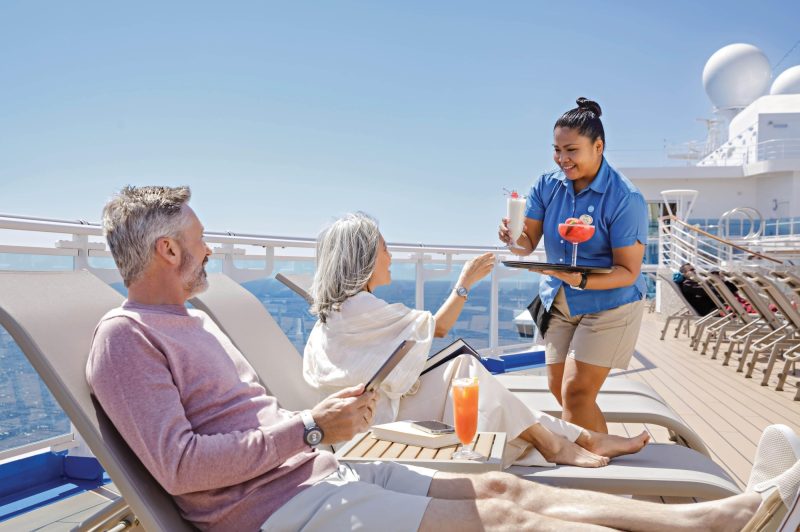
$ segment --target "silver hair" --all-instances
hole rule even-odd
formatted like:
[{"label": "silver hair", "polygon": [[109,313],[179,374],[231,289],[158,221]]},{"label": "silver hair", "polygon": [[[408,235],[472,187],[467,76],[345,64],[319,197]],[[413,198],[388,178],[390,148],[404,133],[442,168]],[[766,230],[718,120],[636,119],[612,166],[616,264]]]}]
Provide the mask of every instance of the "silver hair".
[{"label": "silver hair", "polygon": [[130,286],[144,271],[152,259],[158,238],[169,237],[180,240],[182,232],[188,223],[187,211],[183,208],[191,199],[191,192],[188,186],[175,187],[157,186],[136,187],[126,186],[107,203],[103,210],[103,229],[111,252],[126,287]]},{"label": "silver hair", "polygon": [[338,311],[345,300],[365,289],[368,281],[376,267],[380,234],[377,221],[362,211],[348,214],[337,220],[320,234],[317,241],[317,266],[310,292],[314,301],[311,310],[324,324],[332,312]]}]

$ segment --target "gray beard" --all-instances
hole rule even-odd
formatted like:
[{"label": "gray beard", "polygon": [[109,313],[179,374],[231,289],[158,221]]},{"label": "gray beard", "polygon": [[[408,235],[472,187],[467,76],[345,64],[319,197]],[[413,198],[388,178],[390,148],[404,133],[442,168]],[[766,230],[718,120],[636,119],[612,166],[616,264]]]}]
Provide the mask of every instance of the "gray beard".
[{"label": "gray beard", "polygon": [[179,272],[183,285],[183,289],[189,294],[188,297],[191,297],[206,290],[208,287],[207,273],[205,269],[206,258],[196,269],[190,270],[192,261],[194,263],[194,257],[187,251],[183,248],[183,257],[179,268]]}]

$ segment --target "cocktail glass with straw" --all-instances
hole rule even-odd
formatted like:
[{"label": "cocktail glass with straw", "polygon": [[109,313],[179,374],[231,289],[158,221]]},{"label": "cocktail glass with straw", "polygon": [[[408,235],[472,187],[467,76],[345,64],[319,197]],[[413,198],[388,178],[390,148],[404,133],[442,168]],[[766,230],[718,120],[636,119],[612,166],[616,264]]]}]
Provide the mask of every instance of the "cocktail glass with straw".
[{"label": "cocktail glass with straw", "polygon": [[458,460],[473,460],[485,458],[482,455],[467,447],[475,437],[477,432],[479,389],[477,378],[461,378],[453,381],[452,388],[455,428],[459,440],[462,444],[462,448],[453,454],[452,458]]}]

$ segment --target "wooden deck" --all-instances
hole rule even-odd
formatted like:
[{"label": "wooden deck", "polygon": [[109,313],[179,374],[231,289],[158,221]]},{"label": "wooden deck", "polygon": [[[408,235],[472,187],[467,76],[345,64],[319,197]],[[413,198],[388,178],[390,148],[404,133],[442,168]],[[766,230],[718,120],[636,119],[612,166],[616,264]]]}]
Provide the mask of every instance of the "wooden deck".
[{"label": "wooden deck", "polygon": [[[615,375],[646,382],[656,390],[700,436],[710,449],[713,459],[725,468],[742,488],[746,485],[761,432],[768,425],[778,423],[787,425],[800,435],[800,401],[793,401],[798,376],[789,376],[784,391],[775,391],[777,370],[768,387],[760,386],[762,373],[757,370],[752,379],[747,379],[732,366],[722,366],[721,359],[711,360],[709,355],[703,356],[689,347],[689,340],[683,333],[677,340],[672,337],[673,326],[664,341],[659,340],[663,319],[658,314],[645,314],[637,346],[637,351],[628,370],[614,372]],[[612,433],[633,435],[645,428],[656,442],[668,442],[666,430],[661,427],[637,424],[620,424],[608,427]]]}]

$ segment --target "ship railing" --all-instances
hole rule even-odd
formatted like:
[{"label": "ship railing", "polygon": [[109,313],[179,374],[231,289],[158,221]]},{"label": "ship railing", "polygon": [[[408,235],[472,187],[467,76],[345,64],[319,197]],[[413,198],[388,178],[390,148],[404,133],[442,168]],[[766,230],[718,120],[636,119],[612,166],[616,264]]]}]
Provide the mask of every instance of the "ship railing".
[{"label": "ship railing", "polygon": [[[0,269],[53,270],[88,270],[108,283],[121,285],[122,281],[104,241],[101,225],[81,220],[65,220],[0,214]],[[278,272],[312,276],[314,269],[316,239],[309,238],[208,231],[204,238],[214,252],[207,266],[208,272],[223,272],[240,283],[273,277]],[[425,308],[426,281],[439,280],[456,281],[464,261],[486,252],[495,252],[498,261],[516,258],[505,247],[452,245],[431,245],[420,243],[388,243],[392,256],[394,277],[414,279],[416,309]],[[531,284],[528,296],[532,298],[535,290],[534,279],[525,270],[506,268],[499,265],[483,283],[489,283],[489,301],[487,306],[473,309],[477,324],[489,332],[480,352],[487,356],[497,356],[505,352],[520,351],[530,347],[532,343],[500,341],[500,281],[518,281]],[[0,462],[19,458],[27,453],[74,448],[81,443],[73,428],[70,433],[60,434],[0,452]],[[538,250],[527,259],[544,262],[544,251]],[[301,342],[302,327],[294,326],[296,346]],[[523,310],[529,301],[520,301],[514,303],[519,311]],[[504,320],[502,325],[517,331],[511,320]],[[0,380],[0,401],[4,383]],[[442,302],[432,302],[436,307]]]},{"label": "ship railing", "polygon": [[[689,263],[698,269],[707,271],[723,269],[737,271],[743,268],[756,267],[767,270],[789,269],[793,267],[793,259],[800,255],[800,250],[793,250],[785,247],[777,248],[765,239],[737,241],[727,240],[688,223],[673,216],[664,216],[659,221],[659,265],[676,272],[682,264]],[[779,257],[776,251],[785,252]]]},{"label": "ship railing", "polygon": [[722,146],[707,155],[705,159],[699,162],[698,166],[737,166],[751,164],[759,162],[792,159],[800,159],[800,138],[788,138],[786,139],[772,139],[745,146],[735,146],[728,144]]},{"label": "ship railing", "polygon": [[788,139],[773,139],[760,142],[753,146],[751,150],[748,150],[748,162],[791,159],[800,159],[800,139],[796,138],[790,138]]}]

